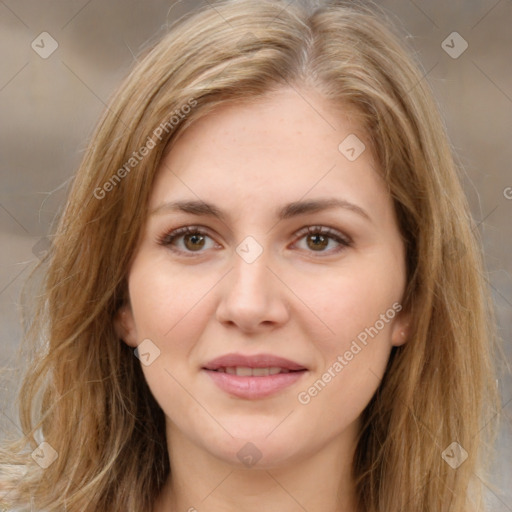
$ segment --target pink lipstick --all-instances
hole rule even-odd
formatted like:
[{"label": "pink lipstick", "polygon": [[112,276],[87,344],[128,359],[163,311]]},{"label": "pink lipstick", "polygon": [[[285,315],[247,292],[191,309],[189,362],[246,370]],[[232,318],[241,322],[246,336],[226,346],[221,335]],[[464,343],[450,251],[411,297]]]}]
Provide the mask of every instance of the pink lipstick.
[{"label": "pink lipstick", "polygon": [[219,388],[229,394],[246,399],[256,399],[268,397],[282,390],[298,381],[307,372],[307,368],[296,362],[270,354],[261,354],[250,356],[238,354],[227,354],[211,361],[202,368]]}]

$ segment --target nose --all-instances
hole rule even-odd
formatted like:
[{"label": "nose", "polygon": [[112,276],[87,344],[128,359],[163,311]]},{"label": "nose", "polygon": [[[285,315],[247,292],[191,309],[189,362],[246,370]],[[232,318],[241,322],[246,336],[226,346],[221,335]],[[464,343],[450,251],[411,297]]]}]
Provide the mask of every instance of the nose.
[{"label": "nose", "polygon": [[244,332],[259,332],[272,329],[287,322],[289,315],[289,307],[287,299],[289,291],[286,285],[279,277],[278,273],[270,268],[264,251],[255,261],[248,263],[235,252],[233,256],[233,268],[224,279],[221,290],[221,297],[216,313],[217,321],[227,325],[234,325]]}]

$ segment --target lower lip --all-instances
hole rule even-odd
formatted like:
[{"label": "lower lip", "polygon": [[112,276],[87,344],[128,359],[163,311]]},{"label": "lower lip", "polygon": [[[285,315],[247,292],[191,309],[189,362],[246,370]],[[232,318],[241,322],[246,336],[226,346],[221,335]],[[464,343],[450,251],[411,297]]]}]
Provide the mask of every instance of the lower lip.
[{"label": "lower lip", "polygon": [[286,388],[301,379],[307,370],[264,376],[239,376],[211,370],[202,370],[207,373],[217,386],[224,391],[230,394],[241,398],[252,399],[264,398],[272,395]]}]

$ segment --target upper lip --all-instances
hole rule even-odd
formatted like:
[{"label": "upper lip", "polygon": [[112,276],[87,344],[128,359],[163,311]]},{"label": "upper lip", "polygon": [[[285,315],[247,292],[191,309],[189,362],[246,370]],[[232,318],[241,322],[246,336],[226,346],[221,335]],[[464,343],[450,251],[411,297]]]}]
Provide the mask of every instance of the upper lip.
[{"label": "upper lip", "polygon": [[220,368],[234,367],[264,368],[269,367],[277,367],[290,370],[304,370],[308,368],[288,359],[270,354],[243,355],[243,354],[230,353],[216,358],[208,362],[203,368],[209,370],[216,370]]}]

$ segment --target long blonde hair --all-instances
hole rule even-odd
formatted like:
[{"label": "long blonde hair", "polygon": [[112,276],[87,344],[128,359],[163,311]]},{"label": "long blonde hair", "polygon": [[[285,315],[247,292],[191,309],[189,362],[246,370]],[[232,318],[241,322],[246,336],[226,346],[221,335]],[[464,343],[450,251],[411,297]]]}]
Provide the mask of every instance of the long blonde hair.
[{"label": "long blonde hair", "polygon": [[[115,335],[112,318],[127,297],[126,270],[145,221],[148,198],[162,154],[191,124],[222,103],[254,99],[283,86],[316,88],[336,107],[354,106],[360,114],[394,203],[407,251],[407,285],[402,305],[411,315],[411,337],[406,344],[393,350],[383,382],[365,410],[353,466],[360,512],[407,511],[468,512],[470,494],[476,510],[481,504],[479,481],[472,475],[487,459],[483,423],[499,407],[492,359],[496,338],[492,308],[485,283],[481,250],[439,112],[421,72],[383,19],[383,13],[348,2],[332,2],[314,7],[277,0],[220,1],[182,17],[160,41],[150,48],[120,86],[100,120],[73,183],[49,252],[40,269],[44,271],[43,289],[27,326],[27,341],[32,342],[32,360],[20,392],[20,422],[25,436],[3,447],[0,457],[5,504],[26,505],[32,503],[38,510],[97,511],[150,510],[169,473],[163,414],[150,392],[134,353]],[[43,470],[31,455],[44,438],[58,457]],[[447,448],[468,458],[454,469],[442,455]]]}]

